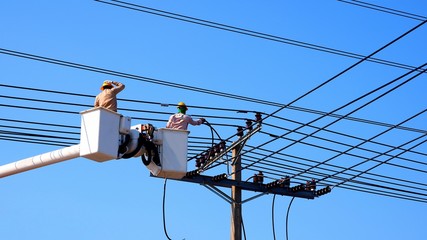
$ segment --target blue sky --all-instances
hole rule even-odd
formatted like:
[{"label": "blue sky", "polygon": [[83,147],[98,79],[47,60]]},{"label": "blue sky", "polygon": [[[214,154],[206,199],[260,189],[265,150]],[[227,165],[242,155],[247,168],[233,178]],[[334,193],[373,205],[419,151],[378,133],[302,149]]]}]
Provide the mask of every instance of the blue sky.
[{"label": "blue sky", "polygon": [[[385,134],[363,143],[389,128],[426,109],[425,92],[427,79],[424,73],[357,111],[359,107],[396,86],[400,81],[343,109],[334,110],[425,63],[427,54],[427,24],[420,27],[374,56],[378,59],[396,63],[398,67],[365,61],[319,89],[300,99],[306,93],[356,63],[358,59],[208,27],[118,7],[95,1],[8,1],[0,4],[0,68],[1,148],[3,152],[0,165],[62,148],[58,146],[19,141],[10,131],[61,136],[65,146],[79,135],[52,132],[63,131],[79,132],[80,113],[91,106],[103,80],[108,79],[123,82],[127,87],[119,96],[124,99],[147,101],[155,104],[119,101],[119,106],[123,115],[131,116],[133,124],[150,123],[159,128],[165,126],[168,115],[175,112],[175,106],[164,107],[159,103],[172,104],[183,101],[191,106],[188,113],[196,117],[206,117],[224,139],[233,136],[237,125],[244,125],[244,119],[254,119],[254,114],[205,108],[241,109],[262,112],[265,116],[279,109],[276,105],[293,103],[293,108],[282,109],[264,122],[263,132],[248,140],[248,146],[258,146],[272,139],[269,133],[288,137],[266,145],[264,149],[281,153],[261,161],[255,168],[266,169],[268,180],[296,174],[310,167],[290,162],[305,159],[321,162],[347,150],[351,153],[338,156],[316,170],[323,174],[362,162],[357,156],[373,159],[377,153],[387,153],[354,169],[364,171],[393,155],[400,156],[376,168],[363,176],[389,181],[381,185],[394,196],[409,195],[410,200],[376,194],[382,189],[357,183],[352,187],[335,187],[330,194],[311,200],[295,198],[291,207],[288,227],[289,239],[425,239],[424,220],[426,213],[426,182],[427,144],[414,145],[425,139],[427,114],[422,114]],[[0,230],[3,239],[165,239],[162,216],[163,179],[153,178],[138,158],[101,163],[79,158],[0,179]],[[313,1],[152,1],[136,0],[131,3],[271,35],[307,45],[367,56],[422,22],[421,21],[331,0]],[[170,180],[167,184],[166,199],[166,223],[168,234],[172,239],[229,239],[230,223],[230,205],[202,185]],[[247,239],[273,239],[272,222],[272,194],[268,194],[243,204],[243,218]],[[10,55],[12,51],[65,61],[153,79],[276,103],[269,105],[151,83],[145,81],[34,60]],[[427,17],[427,1],[368,1],[374,4]],[[275,234],[278,240],[285,238],[286,211],[291,197],[275,196]],[[362,121],[341,120],[308,138],[283,150],[279,150],[304,136],[335,121],[335,117],[325,117],[302,129],[297,127],[320,116],[300,109],[349,116]],[[207,126],[190,127],[190,137],[211,138],[211,132]],[[91,95],[87,97],[28,90],[21,87]],[[403,147],[412,150],[404,153],[389,146],[397,147],[417,137],[421,140]],[[212,176],[228,170],[222,165],[204,173]],[[243,172],[243,179],[249,178],[257,169],[248,169]],[[371,152],[348,148],[360,144]],[[336,179],[327,179],[322,186],[340,182]],[[243,192],[244,199],[256,196],[250,192]],[[371,193],[359,191],[361,187],[370,187]],[[250,163],[253,153],[247,153],[245,161]],[[194,161],[189,161],[188,170],[194,169]],[[69,127],[41,125],[35,123],[64,125]],[[36,99],[67,103],[37,102]],[[330,131],[357,137],[349,138]],[[355,180],[369,182],[368,177]],[[43,133],[28,128],[44,129]],[[300,132],[287,133],[290,128]],[[198,150],[191,149],[190,154],[196,154]],[[351,175],[340,174],[345,179]],[[229,194],[230,189],[220,189]],[[306,178],[314,176],[301,174]]]}]

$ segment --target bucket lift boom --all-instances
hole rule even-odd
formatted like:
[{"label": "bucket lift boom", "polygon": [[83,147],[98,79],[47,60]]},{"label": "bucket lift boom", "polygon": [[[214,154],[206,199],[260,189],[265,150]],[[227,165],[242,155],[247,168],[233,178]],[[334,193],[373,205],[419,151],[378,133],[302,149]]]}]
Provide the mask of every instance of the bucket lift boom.
[{"label": "bucket lift boom", "polygon": [[[131,118],[103,108],[94,108],[81,112],[81,121],[80,144],[75,145],[35,156],[0,166],[0,178],[56,163],[77,158],[82,157],[98,162],[103,162],[115,159],[121,159],[135,157],[142,157],[147,168],[154,176],[180,179],[186,175],[187,171],[187,155],[188,131],[161,128],[148,133],[142,124],[131,126]],[[152,161],[155,154],[158,161]]]}]

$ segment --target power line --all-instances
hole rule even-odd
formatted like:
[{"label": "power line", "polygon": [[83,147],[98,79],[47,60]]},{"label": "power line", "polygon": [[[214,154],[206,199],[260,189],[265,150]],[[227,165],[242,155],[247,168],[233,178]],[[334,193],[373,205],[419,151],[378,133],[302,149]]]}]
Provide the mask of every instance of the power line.
[{"label": "power line", "polygon": [[[196,142],[199,143],[204,144],[206,146],[210,144],[210,143],[206,141],[207,142]],[[41,131],[43,129],[36,129],[32,128],[31,130],[37,130]],[[194,143],[194,142],[190,140],[189,142],[190,144]],[[303,169],[299,169],[296,171],[300,171]],[[201,137],[199,137],[194,138],[197,139]],[[208,140],[208,138],[204,138],[204,139]],[[291,160],[285,160],[288,162]],[[30,134],[25,134],[28,135]],[[24,129],[26,129],[25,127]],[[46,129],[45,131],[47,131]],[[67,133],[69,133],[68,131]],[[75,132],[74,134],[76,134]],[[75,140],[77,140],[76,138]],[[274,156],[273,158],[275,158]]]},{"label": "power line", "polygon": [[[343,119],[358,122],[375,125],[386,127],[392,127],[393,124],[382,122],[359,118],[337,114],[311,109],[297,106],[287,106],[287,109],[324,116]],[[2,84],[0,82],[0,87],[12,88],[17,89],[50,93],[65,95],[84,97],[93,99],[96,96],[90,95],[72,92],[66,92],[53,90],[33,88],[12,85]],[[204,106],[188,105],[189,107],[194,108],[213,110],[220,111],[225,111],[241,113],[260,113],[265,114],[261,111],[247,110],[227,108],[217,108],[208,106]],[[147,101],[136,100],[134,99],[118,98],[119,101],[138,103],[155,105],[159,105],[163,107],[167,107],[171,105],[174,106],[176,104]],[[427,133],[427,131],[425,130],[413,128],[403,126],[399,126],[396,128],[403,130],[416,132],[421,133]],[[275,106],[282,106],[284,105],[277,102]],[[274,118],[284,119],[278,116],[271,116]],[[80,105],[83,106],[91,106],[89,105]],[[293,121],[288,119],[287,119],[287,121]]]},{"label": "power line", "polygon": [[355,0],[350,1],[346,0],[338,0],[338,1],[353,5],[362,7],[382,12],[407,18],[419,21],[422,21],[427,20],[427,17],[399,10],[385,7],[378,5],[361,1]]},{"label": "power line", "polygon": [[[413,70],[371,91],[359,97],[340,107],[332,111],[332,113],[342,109],[368,96],[384,88],[414,72]],[[363,108],[382,97],[417,77],[422,73],[418,72],[417,74],[398,85],[389,90],[384,93],[351,111],[344,116],[348,116]],[[275,152],[283,151],[285,149],[290,147],[315,134],[339,121],[341,119],[336,119],[330,123],[319,129],[318,129],[311,133],[305,136],[299,140],[293,142]],[[279,137],[277,137],[260,145],[263,146],[278,139]],[[306,125],[311,124],[319,120],[324,117],[320,117],[311,121]],[[296,128],[292,133],[300,129],[305,126],[301,126]],[[279,136],[283,137],[289,134],[289,132]],[[427,63],[420,66],[419,69],[427,65]],[[246,168],[243,166],[242,170]]]},{"label": "power line", "polygon": [[[94,1],[114,6],[137,11],[151,14],[172,19],[186,22],[203,26],[231,32],[267,40],[291,45],[328,53],[352,58],[357,59],[363,59],[367,57],[362,55],[322,46],[294,40],[287,38],[272,35],[228,25],[205,20],[174,13],[152,8],[147,7],[140,5],[127,2],[114,0],[110,1],[98,0]],[[410,70],[416,68],[411,66],[403,64],[370,57],[365,60],[381,64]]]},{"label": "power line", "polygon": [[267,105],[277,105],[276,103],[269,101],[263,100],[231,94],[219,91],[210,90],[202,88],[189,86],[189,85],[180,84],[157,79],[140,76],[117,71],[110,70],[102,68],[65,61],[26,53],[0,48],[0,53],[12,56],[33,60],[63,66],[88,71],[111,75],[135,80],[164,86],[197,92],[212,95],[238,100]]}]

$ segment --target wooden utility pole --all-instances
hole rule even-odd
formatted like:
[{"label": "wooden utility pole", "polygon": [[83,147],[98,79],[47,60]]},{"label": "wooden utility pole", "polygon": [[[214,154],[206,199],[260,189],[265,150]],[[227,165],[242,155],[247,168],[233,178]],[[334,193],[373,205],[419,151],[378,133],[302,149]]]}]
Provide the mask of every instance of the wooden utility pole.
[{"label": "wooden utility pole", "polygon": [[[230,240],[242,240],[242,204],[241,206],[242,199],[242,189],[237,186],[231,186],[231,196],[232,200],[231,207],[231,219],[230,236]],[[232,179],[239,182],[241,181],[241,164],[240,151],[243,145],[239,144],[234,148],[232,153],[235,164],[232,167],[232,173],[233,171]]]}]

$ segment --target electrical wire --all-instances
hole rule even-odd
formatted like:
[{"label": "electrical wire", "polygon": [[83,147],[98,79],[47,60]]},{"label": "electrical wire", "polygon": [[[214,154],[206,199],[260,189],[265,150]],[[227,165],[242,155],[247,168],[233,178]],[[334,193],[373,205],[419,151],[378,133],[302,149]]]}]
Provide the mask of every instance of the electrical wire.
[{"label": "electrical wire", "polygon": [[272,206],[272,227],[273,239],[276,240],[275,226],[274,211],[275,202],[276,194],[273,195]]},{"label": "electrical wire", "polygon": [[[373,90],[353,100],[348,103],[341,106],[332,111],[332,113],[340,110],[378,91],[392,84],[413,73],[415,71],[409,71],[401,76]],[[390,89],[371,100],[365,103],[346,114],[348,116],[367,106],[373,102],[379,99],[419,76],[422,72],[418,72],[418,73],[406,80],[394,87]],[[278,150],[276,152],[282,151],[288,148],[317,133],[321,131],[321,129],[325,129],[330,126],[338,122],[341,119],[337,119],[329,123],[322,128],[315,131],[305,136],[298,140],[293,142]],[[263,143],[258,146],[263,146],[274,141],[279,138],[273,138],[272,140]],[[324,117],[320,117],[310,121],[310,122],[306,124],[311,124],[323,118]],[[304,126],[301,126],[296,128],[293,132],[299,130]],[[283,137],[289,134],[290,132],[283,134],[278,137]],[[420,69],[427,65],[426,63],[417,68]],[[243,171],[246,168],[242,168]],[[317,165],[312,168],[319,166]],[[427,21],[423,22],[423,23],[427,22]],[[426,69],[422,71],[426,71]]]},{"label": "electrical wire", "polygon": [[[214,22],[192,17],[147,7],[129,2],[113,0],[112,1],[96,0],[94,1],[114,6],[146,13],[181,21],[222,30],[262,39],[304,48],[347,57],[358,59],[365,59],[363,55],[335,49],[300,41],[293,40],[288,38],[281,37],[241,28]],[[405,69],[409,70],[415,68],[410,66],[399,63],[389,61],[370,57],[365,60],[381,64]]]},{"label": "electrical wire", "polygon": [[[341,184],[351,180],[361,175],[370,171],[375,168],[384,164],[393,159],[392,157],[385,160],[369,168],[361,173],[358,174],[358,175],[351,177],[353,178],[347,179],[341,183],[336,185],[341,185]],[[418,147],[419,146],[427,142],[427,138],[419,143],[411,147],[412,148]],[[396,156],[398,156],[402,154],[406,152],[404,151],[400,153]],[[414,139],[409,142],[412,142],[418,139]],[[354,168],[355,166],[355,165],[351,167],[349,168]],[[405,145],[407,144],[406,142]],[[422,137],[424,137],[423,135]]]},{"label": "electrical wire", "polygon": [[[342,141],[332,140],[333,139],[317,136],[309,136],[313,139],[331,143],[335,145],[339,145],[351,148],[350,150],[356,149],[358,150],[362,150],[366,152],[384,155],[389,156],[391,155],[387,153],[383,153],[379,151],[370,149],[362,146],[363,144],[368,143],[374,143],[373,138],[368,139],[364,139],[358,138],[362,143],[355,145],[349,144]],[[301,131],[295,131],[291,130],[291,129],[274,125],[264,123],[264,125],[271,126],[278,129],[285,130],[289,132],[293,131],[293,132],[304,136],[310,135]],[[400,160],[423,165],[427,165],[427,163],[403,157],[398,157]],[[285,140],[294,141],[292,138],[280,137],[271,133],[263,131],[260,132],[275,138],[278,137]],[[386,146],[390,149],[399,150],[408,150],[406,149],[397,147],[377,142],[382,146]],[[427,156],[427,154],[422,152],[414,151],[409,151],[409,152],[420,155]],[[315,147],[324,148],[324,147],[319,145],[302,142],[300,143],[310,145]],[[340,133],[336,132],[338,135],[342,135]],[[347,154],[341,151],[340,151],[342,154]],[[321,128],[315,127],[317,130]],[[330,150],[335,152],[337,150]]]},{"label": "electrical wire", "polygon": [[[389,127],[394,126],[388,123],[376,121],[337,114],[312,109],[296,106],[288,106],[287,109],[294,110],[299,112],[310,113],[318,115],[331,117],[369,124],[380,126]],[[93,99],[96,96],[92,95],[84,94],[72,92],[66,92],[53,90],[34,88],[5,84],[0,83],[0,87],[11,88],[23,90],[42,92],[49,93],[82,97]],[[246,110],[226,108],[216,108],[208,106],[187,105],[192,108],[234,112],[241,113],[263,113],[260,111]],[[148,101],[143,101],[134,99],[118,98],[118,101],[147,104],[154,105],[159,105],[163,107],[167,107],[171,105],[175,106],[174,104]],[[399,126],[398,129],[402,130],[422,133],[426,133],[427,131],[425,130],[407,127],[403,126]],[[46,102],[62,104],[69,104],[64,102],[46,101]],[[26,98],[30,101],[34,100],[35,101],[44,102],[44,100]],[[218,116],[208,116],[204,115],[205,117],[212,118],[219,118]],[[234,120],[243,120],[243,118],[228,118]],[[276,104],[271,106],[283,106],[283,104],[275,103]],[[273,118],[284,119],[284,118],[277,116],[272,116]],[[76,105],[79,106],[91,106],[86,104]],[[25,100],[25,98],[13,97],[17,99]],[[163,114],[171,114],[164,112],[157,112]],[[4,95],[0,95],[0,97],[9,97]],[[142,109],[138,111],[147,112]],[[120,108],[120,110],[127,110],[129,109],[124,109]],[[293,121],[289,119],[285,119],[288,121]],[[311,127],[316,127],[314,126],[307,125]]]},{"label": "electrical wire", "polygon": [[[386,44],[369,55],[337,74],[322,83],[314,88],[305,93],[288,104],[281,107],[275,111],[269,114],[263,118],[263,121],[281,111],[289,105],[291,105],[305,97],[329,83],[350,70],[362,63],[368,59],[391,45],[418,28],[427,23],[427,20],[414,27],[407,31],[403,34]],[[334,113],[354,103],[389,85],[414,72],[422,69],[426,64],[424,64],[414,70],[411,71],[392,81],[374,90],[369,92],[354,100],[330,112],[330,113]],[[372,99],[371,101],[345,115],[348,116],[357,111],[374,101]],[[279,150],[281,151],[299,142],[300,141],[296,141]],[[341,119],[338,119],[322,128],[324,129],[339,121]],[[276,138],[259,145],[263,146],[278,139]],[[316,119],[309,122],[308,124],[311,124],[323,118],[324,117],[320,117]],[[301,139],[302,140],[320,131],[321,130],[316,130],[315,132]],[[375,100],[385,95],[384,93],[375,99]],[[282,134],[281,137],[286,135],[290,133]],[[295,129],[296,130],[302,128],[302,126]],[[416,77],[414,77],[404,82],[411,80]],[[420,72],[423,73],[426,69]],[[243,167],[240,171],[244,170]],[[418,76],[418,74],[414,76]]]},{"label": "electrical wire", "polygon": [[296,197],[292,197],[291,201],[290,202],[287,210],[286,219],[286,240],[287,240],[289,239],[288,234],[288,222],[289,212],[292,204],[295,198]]},{"label": "electrical wire", "polygon": [[419,21],[422,21],[427,20],[427,17],[399,10],[385,7],[378,5],[361,1],[355,0],[350,1],[344,0],[338,0],[338,1],[353,5],[362,7],[382,12],[407,18]]},{"label": "electrical wire", "polygon": [[[87,105],[75,104],[62,102],[52,101],[43,100],[37,99],[23,98],[17,97],[13,97],[0,95],[0,97],[4,97],[9,98],[21,100],[36,101],[48,103],[53,103],[70,105],[87,106],[89,105]],[[155,113],[160,114],[158,113],[168,114],[168,113],[153,111],[151,111],[137,110],[146,113]],[[274,127],[276,127],[290,131],[292,130],[276,126]],[[401,125],[395,126],[397,125],[393,125],[393,127],[397,128]],[[374,152],[368,149],[362,149],[364,150]],[[368,140],[363,140],[364,142],[368,141],[369,142],[373,142]],[[319,138],[320,137],[312,136],[315,138]],[[331,142],[333,141],[331,140],[330,140],[324,139]],[[218,116],[214,116],[219,118],[221,118]],[[300,123],[298,124],[302,125],[304,124]],[[296,131],[294,132],[298,133],[300,132]],[[216,132],[216,133],[218,136],[220,135]],[[314,128],[321,129],[317,127],[316,127]],[[130,109],[128,110],[132,110],[134,109]],[[356,148],[360,148],[358,147],[356,146]],[[295,122],[297,121],[292,121]],[[264,124],[267,125],[269,124]],[[268,125],[271,126],[273,125]]]},{"label": "electrical wire", "polygon": [[[382,194],[387,195],[389,195],[394,197],[398,197],[402,199],[407,199],[419,201],[422,201],[422,198],[414,198],[406,194],[402,195],[393,195],[393,193],[389,193],[385,192]],[[362,188],[362,191],[370,192],[368,193],[375,191],[372,189],[382,187],[382,185],[380,186],[381,185],[376,186],[372,185],[371,187],[367,188]],[[353,183],[367,185],[365,184],[366,183],[350,181]],[[344,180],[347,178],[338,177],[340,178],[332,178],[335,179],[340,180]],[[16,119],[5,119],[3,120],[11,121],[15,122]],[[257,150],[264,151],[268,149],[256,148]],[[270,161],[265,160],[261,162],[263,163],[261,164],[267,163]],[[211,140],[211,138],[201,138],[194,138],[196,139],[207,139]],[[299,168],[300,169],[294,168],[295,171],[300,171],[303,169]],[[374,175],[370,175],[369,173],[369,176],[381,177],[382,176]],[[310,173],[312,173],[316,174],[316,172],[310,171]],[[344,187],[348,188],[347,185],[349,184],[345,184]],[[304,178],[301,178],[301,181],[304,182]],[[273,134],[271,133],[265,132],[265,134]],[[319,176],[329,176],[324,174]],[[269,124],[264,123],[264,125],[268,126]],[[330,166],[332,165],[328,164],[324,166]],[[196,143],[199,144],[203,144],[203,142],[199,142],[201,143]],[[283,168],[283,164],[282,166],[278,166],[278,167]],[[270,126],[275,127],[275,126],[270,124]],[[210,143],[206,142],[205,142],[206,145]],[[273,160],[277,157],[272,157]],[[390,191],[394,191],[396,190],[391,189]],[[275,153],[280,155],[282,154],[280,153]],[[32,122],[33,125],[36,122]],[[40,124],[44,124],[42,123],[37,123]],[[373,179],[376,180],[380,180],[378,179]],[[352,188],[356,188],[354,187],[349,187]],[[23,121],[21,122],[25,122],[27,121]],[[63,126],[61,127],[65,127],[67,126]],[[349,175],[350,177],[353,175]],[[391,183],[387,183],[385,184],[389,184]]]},{"label": "electrical wire", "polygon": [[167,231],[166,227],[165,210],[165,206],[166,190],[167,178],[165,178],[163,192],[163,206],[162,210],[163,214],[163,225],[164,233],[168,240],[172,240],[171,239],[168,234]]}]

